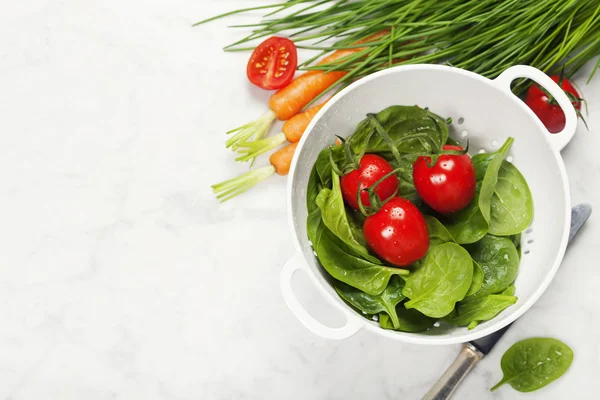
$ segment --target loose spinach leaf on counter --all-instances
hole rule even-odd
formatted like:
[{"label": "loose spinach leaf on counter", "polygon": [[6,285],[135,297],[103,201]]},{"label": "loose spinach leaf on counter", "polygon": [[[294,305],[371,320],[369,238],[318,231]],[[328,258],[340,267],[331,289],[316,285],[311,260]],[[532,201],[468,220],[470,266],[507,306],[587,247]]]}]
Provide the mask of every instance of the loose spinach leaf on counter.
[{"label": "loose spinach leaf on counter", "polygon": [[362,236],[362,230],[352,228],[348,219],[340,186],[340,178],[331,170],[331,175],[332,189],[323,188],[316,198],[316,202],[321,211],[322,220],[329,230],[362,257],[374,263],[381,263],[378,259],[370,255],[367,249],[364,245],[365,242]]},{"label": "loose spinach leaf on counter", "polygon": [[367,260],[354,256],[349,253],[349,247],[332,233],[321,222],[315,230],[314,239],[311,239],[313,247],[322,266],[332,277],[364,292],[371,295],[377,295],[383,292],[388,285],[390,278],[394,275],[406,275],[410,272],[404,269],[388,267],[383,265],[373,263]]},{"label": "loose spinach leaf on counter", "polygon": [[380,326],[384,329],[390,329],[407,332],[420,332],[432,327],[437,320],[426,316],[414,309],[407,309],[401,304],[396,305],[396,315],[398,320],[399,326],[398,328],[394,328],[391,320],[387,313],[379,313],[379,320]]},{"label": "loose spinach leaf on counter", "polygon": [[483,239],[472,245],[466,246],[474,261],[480,265],[483,271],[484,276],[481,288],[474,296],[481,296],[501,292],[514,282],[517,275],[519,264],[519,259],[517,251],[513,243],[509,238],[486,235]]},{"label": "loose spinach leaf on counter", "polygon": [[[415,106],[394,105],[386,108],[375,115],[378,122],[385,131],[400,153],[420,154],[429,153],[436,148],[440,149],[446,143],[448,136],[448,127],[442,118],[426,109]],[[386,152],[390,151],[389,145],[376,130],[369,118],[367,118],[360,122],[349,140],[351,146],[355,154],[363,152],[371,153]],[[422,136],[406,140],[411,135],[416,135]]]},{"label": "loose spinach leaf on counter", "polygon": [[507,382],[516,390],[522,392],[531,392],[539,389],[559,378],[568,370],[573,360],[573,351],[569,346],[559,340],[551,338],[531,338],[517,342],[506,351],[501,360],[501,368],[504,375],[501,381],[490,389],[493,391]]},{"label": "loose spinach leaf on counter", "polygon": [[518,297],[501,295],[490,295],[459,303],[456,309],[456,314],[452,317],[444,320],[452,325],[461,326],[466,326],[475,321],[478,322],[490,320],[498,315],[502,311],[511,305],[515,304]]},{"label": "loose spinach leaf on counter", "polygon": [[473,272],[473,262],[468,252],[460,246],[454,243],[445,243],[431,248],[419,268],[407,277],[403,293],[409,300],[404,304],[407,309],[413,308],[432,318],[440,318],[445,316],[453,310],[456,303],[464,298],[472,282]]},{"label": "loose spinach leaf on counter", "polygon": [[392,325],[394,329],[400,329],[400,323],[396,311],[396,305],[406,297],[401,293],[404,286],[404,281],[397,276],[392,276],[389,281],[388,285],[383,292],[377,295],[370,295],[358,289],[339,281],[334,281],[334,286],[338,294],[345,300],[353,306],[365,314],[377,314],[384,311],[391,319]]}]

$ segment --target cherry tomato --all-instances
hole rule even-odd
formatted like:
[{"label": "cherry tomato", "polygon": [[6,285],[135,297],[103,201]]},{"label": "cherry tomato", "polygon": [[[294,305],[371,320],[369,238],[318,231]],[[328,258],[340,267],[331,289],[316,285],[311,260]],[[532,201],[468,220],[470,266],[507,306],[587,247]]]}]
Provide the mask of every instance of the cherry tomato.
[{"label": "cherry tomato", "polygon": [[[565,115],[558,103],[554,100],[537,85],[533,83],[526,94],[525,102],[538,117],[550,133],[557,133],[563,130],[565,125]],[[572,103],[576,110],[581,111],[581,106],[580,95],[571,83],[567,79],[563,78],[561,86],[567,95],[572,99]],[[552,80],[558,83],[560,78],[559,76],[551,76]]]},{"label": "cherry tomato", "polygon": [[247,64],[247,75],[250,82],[259,87],[268,90],[272,90],[279,89],[288,85],[294,77],[297,65],[297,51],[296,47],[292,41],[286,38],[273,36],[262,42],[253,52]]},{"label": "cherry tomato", "polygon": [[363,232],[368,245],[378,256],[393,265],[401,267],[409,266],[425,256],[429,247],[429,232],[424,218],[416,206],[406,199],[399,197],[395,197],[390,200],[376,213],[366,218],[363,227]]},{"label": "cherry tomato", "polygon": [[[455,212],[465,208],[474,198],[476,187],[476,179],[474,166],[468,154],[462,155],[441,155],[435,165],[428,167],[427,162],[431,163],[430,158],[425,156],[419,157],[413,165],[413,178],[416,191],[422,200],[433,209],[443,214]],[[444,145],[443,150],[463,150],[460,146]]]},{"label": "cherry tomato", "polygon": [[[393,171],[393,167],[383,158],[374,154],[365,154],[360,161],[360,168],[349,173],[341,178],[341,188],[344,200],[351,207],[356,210],[360,210],[357,201],[357,191],[371,187],[377,181],[387,174]],[[375,188],[375,192],[381,200],[386,200],[396,193],[399,185],[398,179],[396,175],[391,175],[383,181]],[[361,201],[364,206],[371,206],[367,191],[361,192]]]}]

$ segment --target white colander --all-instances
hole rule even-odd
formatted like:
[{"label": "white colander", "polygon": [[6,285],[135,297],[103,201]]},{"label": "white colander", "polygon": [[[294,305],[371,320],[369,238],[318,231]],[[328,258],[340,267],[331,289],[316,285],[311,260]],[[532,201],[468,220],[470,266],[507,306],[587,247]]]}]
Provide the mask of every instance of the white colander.
[{"label": "white colander", "polygon": [[[380,335],[406,342],[425,344],[440,344],[463,343],[489,334],[502,328],[526,312],[539,298],[551,282],[562,260],[566,248],[570,223],[570,198],[568,180],[560,152],[576,131],[577,115],[564,92],[544,73],[532,67],[516,66],[509,68],[493,81],[474,73],[452,67],[433,65],[410,65],[387,69],[364,78],[352,84],[329,101],[312,121],[299,144],[291,167],[288,184],[288,209],[290,226],[298,253],[282,268],[281,285],[283,296],[289,308],[304,325],[314,333],[326,338],[339,339],[347,338],[364,328]],[[463,143],[469,138],[470,152],[493,151],[499,148],[510,135],[515,139],[507,159],[515,164],[526,178],[532,193],[535,215],[531,225],[522,236],[522,259],[515,284],[518,301],[495,318],[479,325],[475,329],[436,327],[421,333],[407,333],[381,329],[378,322],[367,320],[345,304],[332,287],[329,276],[319,263],[308,241],[306,230],[306,189],[311,169],[320,151],[334,141],[334,135],[346,137],[352,134],[357,124],[369,113],[375,113],[391,105],[416,105],[429,108],[438,115],[452,118],[451,135]],[[566,127],[559,134],[550,134],[531,110],[510,91],[511,81],[522,77],[531,79],[548,90],[556,99],[566,115]],[[294,273],[299,270],[305,271],[323,294],[325,299],[335,306],[346,318],[345,326],[333,328],[320,323],[305,310],[294,295],[291,283]]]}]

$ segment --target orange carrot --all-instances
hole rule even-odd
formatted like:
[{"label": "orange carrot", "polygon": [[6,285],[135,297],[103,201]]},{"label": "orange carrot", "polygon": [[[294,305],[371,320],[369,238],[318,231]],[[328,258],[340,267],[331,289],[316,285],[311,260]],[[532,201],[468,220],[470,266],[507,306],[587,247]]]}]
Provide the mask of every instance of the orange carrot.
[{"label": "orange carrot", "polygon": [[[231,130],[226,134],[234,134],[226,142],[226,147],[231,148],[235,151],[249,141],[259,140],[265,136],[269,128],[275,119],[284,121],[289,119],[299,112],[317,96],[330,87],[348,73],[344,71],[336,71],[326,72],[319,70],[310,70],[297,77],[287,86],[274,93],[269,100],[269,110],[260,118],[241,127]],[[351,54],[364,50],[364,48],[355,48],[339,50],[321,60],[317,65],[330,64]],[[386,30],[370,36],[356,43],[358,44],[368,42],[386,35],[390,32]],[[247,161],[254,158],[243,156],[238,158]]]},{"label": "orange carrot", "polygon": [[234,178],[211,186],[213,191],[222,203],[240,194],[249,189],[258,183],[266,179],[275,173],[279,175],[287,175],[289,171],[298,142],[289,144],[275,152],[270,157],[270,165],[253,170]]},{"label": "orange carrot", "polygon": [[327,101],[323,103],[312,107],[307,110],[296,115],[285,122],[282,128],[282,132],[267,138],[254,141],[247,142],[240,144],[238,152],[240,156],[236,158],[236,161],[247,161],[274,148],[287,141],[291,143],[298,142],[306,129],[315,116],[326,103]]},{"label": "orange carrot", "polygon": [[[335,71],[327,72],[317,70],[313,71],[309,71],[295,78],[290,84],[274,93],[269,100],[269,108],[276,113],[278,119],[282,120],[286,120],[297,114],[301,110],[317,96],[348,73],[344,71]],[[349,55],[365,49],[363,48],[349,49],[339,50],[321,60],[317,65],[323,65],[332,63]],[[386,31],[369,36],[356,44],[361,44],[386,35]]]},{"label": "orange carrot", "polygon": [[270,163],[272,164],[275,169],[277,174],[282,175],[288,175],[289,171],[294,154],[296,148],[299,142],[295,142],[288,145],[272,154],[269,159]]},{"label": "orange carrot", "polygon": [[283,124],[282,131],[285,135],[286,139],[291,143],[298,142],[306,129],[314,117],[321,109],[327,102],[314,106],[303,112],[298,114],[288,120]]}]

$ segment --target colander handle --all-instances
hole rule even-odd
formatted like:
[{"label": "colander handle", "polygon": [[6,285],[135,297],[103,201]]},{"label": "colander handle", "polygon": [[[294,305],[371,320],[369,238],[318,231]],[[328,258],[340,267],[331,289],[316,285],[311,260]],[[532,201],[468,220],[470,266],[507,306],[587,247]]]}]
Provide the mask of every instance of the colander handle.
[{"label": "colander handle", "polygon": [[345,314],[346,319],[346,323],[343,327],[337,328],[332,328],[324,325],[313,317],[299,302],[294,293],[292,286],[292,279],[296,271],[301,270],[308,272],[306,269],[306,263],[303,258],[301,253],[298,253],[289,260],[284,266],[281,272],[280,279],[281,291],[286,304],[304,326],[314,333],[324,338],[340,340],[348,338],[356,333],[365,326],[366,323],[350,316]]},{"label": "colander handle", "polygon": [[[565,93],[552,79],[543,72],[536,68],[524,65],[517,65],[509,68],[504,71],[494,80],[501,89],[512,93],[510,86],[513,81],[518,78],[528,78],[539,84],[545,89],[555,98],[565,115],[565,126],[563,130],[557,133],[553,134],[549,132],[548,138],[552,146],[559,152],[566,146],[573,136],[577,127],[577,115],[575,109]],[[544,127],[540,120],[540,125]]]}]

